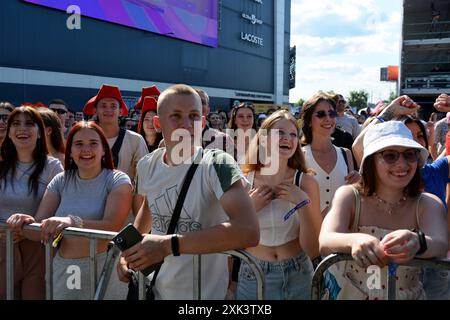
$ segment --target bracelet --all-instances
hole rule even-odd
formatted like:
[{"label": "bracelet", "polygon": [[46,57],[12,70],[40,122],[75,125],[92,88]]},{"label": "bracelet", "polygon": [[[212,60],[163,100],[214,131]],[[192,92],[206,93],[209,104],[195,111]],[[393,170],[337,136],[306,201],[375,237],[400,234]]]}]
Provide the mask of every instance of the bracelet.
[{"label": "bracelet", "polygon": [[305,199],[299,203],[285,214],[284,217],[284,221],[288,220],[290,216],[296,212],[298,210],[307,205],[311,203],[311,200],[309,199]]},{"label": "bracelet", "polygon": [[413,229],[412,231],[416,233],[418,237],[419,243],[419,249],[416,254],[416,256],[419,255],[423,254],[427,249],[427,245],[425,235],[421,230],[417,229]]},{"label": "bracelet", "polygon": [[385,118],[384,120],[381,116],[376,116],[376,119],[378,119],[378,121],[382,123],[385,122]]},{"label": "bracelet", "polygon": [[76,228],[83,228],[84,223],[83,222],[82,218],[78,216],[70,215],[67,216],[72,220],[72,221]]}]

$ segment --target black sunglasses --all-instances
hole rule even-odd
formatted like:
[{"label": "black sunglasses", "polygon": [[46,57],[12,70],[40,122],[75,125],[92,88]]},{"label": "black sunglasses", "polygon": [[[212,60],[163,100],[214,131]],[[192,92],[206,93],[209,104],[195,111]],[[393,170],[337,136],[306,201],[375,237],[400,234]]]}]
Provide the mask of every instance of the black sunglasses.
[{"label": "black sunglasses", "polygon": [[0,120],[4,121],[2,122],[7,122],[9,117],[9,115],[3,114],[4,115],[0,115]]},{"label": "black sunglasses", "polygon": [[[317,118],[321,119],[327,116],[327,112],[323,110],[319,110],[321,111],[317,111],[315,114]],[[334,110],[329,110],[328,112],[328,116],[331,118],[336,118],[337,116],[337,112]]]},{"label": "black sunglasses", "polygon": [[62,114],[66,114],[68,112],[62,109],[49,109],[56,113],[62,115]]},{"label": "black sunglasses", "polygon": [[406,162],[411,163],[416,163],[418,160],[420,151],[416,149],[409,149],[403,152],[399,152],[394,150],[387,150],[379,152],[381,155],[384,161],[388,164],[395,164],[399,159],[401,154],[406,161]]}]

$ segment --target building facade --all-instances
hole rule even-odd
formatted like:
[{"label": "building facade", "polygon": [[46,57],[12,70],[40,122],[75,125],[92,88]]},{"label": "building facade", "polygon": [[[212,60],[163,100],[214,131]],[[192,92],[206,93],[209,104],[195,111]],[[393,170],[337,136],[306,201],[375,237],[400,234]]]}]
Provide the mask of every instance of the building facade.
[{"label": "building facade", "polygon": [[433,104],[437,96],[442,93],[450,93],[450,1],[446,0],[404,0],[403,13],[402,36],[401,56],[399,90],[400,94],[406,94],[410,96],[422,106],[422,117],[428,119],[430,113],[434,111]]},{"label": "building facade", "polygon": [[0,42],[0,100],[7,100],[17,105],[23,102],[49,101],[54,98],[61,98],[67,101],[72,109],[81,110],[87,100],[95,94],[103,83],[119,86],[129,106],[132,107],[143,86],[156,85],[162,90],[173,84],[184,83],[203,89],[210,94],[212,108],[229,109],[235,101],[251,101],[259,103],[289,103],[290,0],[217,0],[218,47],[203,45],[84,16],[81,8],[80,29],[69,29],[68,24],[71,14],[63,11],[29,3],[23,0],[0,0]]}]

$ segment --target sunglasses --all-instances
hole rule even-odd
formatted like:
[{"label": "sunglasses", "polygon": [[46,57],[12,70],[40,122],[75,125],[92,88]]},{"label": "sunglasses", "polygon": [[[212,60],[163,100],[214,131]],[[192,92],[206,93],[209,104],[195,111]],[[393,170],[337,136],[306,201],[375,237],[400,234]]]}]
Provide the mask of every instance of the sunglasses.
[{"label": "sunglasses", "polygon": [[419,150],[415,149],[411,149],[403,152],[400,152],[392,150],[388,150],[379,152],[380,153],[382,157],[384,162],[388,164],[395,164],[399,159],[401,154],[406,161],[406,162],[411,163],[415,163],[418,161],[419,157]]},{"label": "sunglasses", "polygon": [[3,114],[4,115],[0,115],[0,120],[4,121],[2,122],[7,122],[9,117],[9,115]]},{"label": "sunglasses", "polygon": [[66,114],[68,112],[62,109],[49,109],[56,113],[62,115],[62,114]]},{"label": "sunglasses", "polygon": [[338,103],[344,103],[345,105],[346,101],[344,100],[339,100]]},{"label": "sunglasses", "polygon": [[[327,112],[323,110],[322,110],[315,112],[315,116],[320,119],[321,119],[327,116]],[[337,116],[337,112],[334,110],[329,110],[328,112],[328,116],[331,118],[336,118]]]}]

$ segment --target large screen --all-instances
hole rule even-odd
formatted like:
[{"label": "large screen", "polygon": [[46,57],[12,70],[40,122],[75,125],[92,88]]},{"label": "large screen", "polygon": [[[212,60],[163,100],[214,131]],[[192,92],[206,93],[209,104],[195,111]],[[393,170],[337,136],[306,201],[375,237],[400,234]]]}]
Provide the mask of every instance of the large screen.
[{"label": "large screen", "polygon": [[218,24],[217,20],[218,0],[23,0],[30,3],[67,11],[69,6],[74,5],[79,6],[82,16],[86,16],[152,32],[167,36],[181,39],[196,43],[214,47],[218,46]]}]

